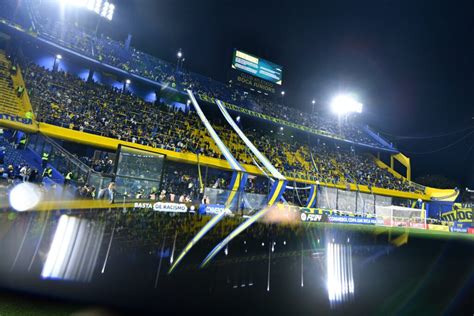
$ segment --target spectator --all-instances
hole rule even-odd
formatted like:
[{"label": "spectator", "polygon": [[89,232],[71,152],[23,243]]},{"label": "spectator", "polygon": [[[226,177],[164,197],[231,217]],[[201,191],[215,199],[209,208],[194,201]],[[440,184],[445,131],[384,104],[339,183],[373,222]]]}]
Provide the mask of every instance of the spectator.
[{"label": "spectator", "polygon": [[98,199],[103,200],[109,201],[109,202],[113,203],[116,193],[116,189],[115,182],[110,182],[107,188],[105,188],[99,191],[98,198]]}]

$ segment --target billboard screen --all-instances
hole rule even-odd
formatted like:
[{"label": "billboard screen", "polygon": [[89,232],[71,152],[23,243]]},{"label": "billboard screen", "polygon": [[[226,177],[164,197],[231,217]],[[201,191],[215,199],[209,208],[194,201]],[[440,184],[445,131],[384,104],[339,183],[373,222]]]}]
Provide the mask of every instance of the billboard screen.
[{"label": "billboard screen", "polygon": [[233,55],[232,68],[244,72],[273,83],[280,85],[282,84],[282,67],[266,60],[235,49]]}]

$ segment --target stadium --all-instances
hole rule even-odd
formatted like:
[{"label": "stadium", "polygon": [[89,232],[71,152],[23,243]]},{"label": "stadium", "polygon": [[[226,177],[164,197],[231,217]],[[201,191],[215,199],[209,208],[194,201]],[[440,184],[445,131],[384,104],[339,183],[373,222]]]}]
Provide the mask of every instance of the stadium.
[{"label": "stadium", "polygon": [[[120,0],[2,0],[0,8],[0,315],[93,313],[98,315],[179,312],[335,314],[457,314],[474,312],[474,246],[473,191],[468,180],[452,186],[415,181],[416,168],[423,160],[403,151],[396,143],[401,137],[392,138],[368,124],[363,93],[355,94],[349,89],[333,89],[331,98],[310,98],[305,106],[293,105],[289,81],[296,77],[282,56],[258,49],[251,41],[235,40],[244,48],[225,46],[226,66],[213,61],[225,80],[212,79],[202,66],[207,55],[188,56],[185,49],[164,47],[166,36],[155,34],[164,44],[149,43],[155,35],[150,33],[146,44],[129,33],[118,39],[119,25],[126,19],[143,17],[145,26],[133,26],[145,32],[156,32],[161,21],[145,21],[147,14]],[[455,138],[445,149],[463,144],[468,160],[461,167],[467,179],[473,180],[472,119],[469,126],[452,134],[449,128],[442,132]],[[197,51],[200,44],[180,38],[177,20],[187,20],[188,12],[167,24],[166,31]],[[207,26],[193,25],[191,33],[204,37]],[[143,2],[143,8],[156,9],[155,4]],[[163,58],[170,49],[174,56]],[[381,116],[378,127],[386,124]]]}]

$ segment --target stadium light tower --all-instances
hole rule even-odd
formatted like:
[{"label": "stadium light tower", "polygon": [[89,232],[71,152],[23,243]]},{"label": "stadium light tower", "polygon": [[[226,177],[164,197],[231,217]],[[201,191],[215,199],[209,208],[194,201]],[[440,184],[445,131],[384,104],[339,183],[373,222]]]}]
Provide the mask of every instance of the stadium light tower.
[{"label": "stadium light tower", "polygon": [[180,69],[182,65],[183,60],[184,62],[183,54],[181,48],[180,48],[177,53],[177,62],[176,71],[178,72]]},{"label": "stadium light tower", "polygon": [[100,16],[110,21],[113,19],[115,8],[114,4],[106,0],[59,0],[60,5],[65,6],[70,6],[78,8],[82,8],[95,13]]},{"label": "stadium light tower", "polygon": [[83,9],[93,13],[97,14],[98,17],[95,29],[95,35],[97,35],[100,24],[103,19],[110,21],[112,20],[114,15],[115,9],[115,5],[108,0],[58,0],[59,4],[63,8],[67,6],[79,9]]},{"label": "stadium light tower", "polygon": [[331,103],[331,108],[333,112],[339,115],[344,115],[352,113],[361,113],[363,105],[359,102],[349,95],[339,95],[335,97],[334,98]]},{"label": "stadium light tower", "polygon": [[131,82],[131,80],[129,79],[127,79],[123,81],[122,92],[123,93],[125,93]]}]

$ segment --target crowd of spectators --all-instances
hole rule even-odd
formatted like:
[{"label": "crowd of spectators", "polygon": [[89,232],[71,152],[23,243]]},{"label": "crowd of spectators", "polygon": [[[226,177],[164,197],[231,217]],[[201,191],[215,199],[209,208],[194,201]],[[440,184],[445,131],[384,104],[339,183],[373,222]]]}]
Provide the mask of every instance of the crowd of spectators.
[{"label": "crowd of spectators", "polygon": [[[159,148],[182,152],[199,153],[210,157],[223,158],[194,111],[182,111],[160,102],[148,103],[128,92],[85,81],[64,72],[52,72],[30,63],[24,70],[32,101],[37,107],[37,117],[40,121],[69,128]],[[373,158],[355,152],[352,146],[350,150],[340,148],[335,141],[319,141],[310,146],[306,141],[298,138],[284,139],[276,129],[270,133],[254,129],[246,129],[246,134],[255,144],[272,162],[280,170],[285,174],[304,179],[314,175],[320,182],[333,183],[353,183],[412,192],[413,188],[408,182],[396,178],[389,172],[376,165]],[[253,160],[246,147],[237,135],[220,120],[215,118],[209,118],[226,145],[231,148],[237,159],[243,163],[252,164]],[[92,161],[94,170],[101,172],[112,167],[110,161]]]},{"label": "crowd of spectators", "polygon": [[208,152],[209,146],[199,147],[199,138],[192,132],[199,129],[197,117],[191,117],[182,111],[168,106],[162,103],[158,104],[148,103],[128,93],[123,94],[121,90],[83,81],[79,78],[64,72],[51,72],[34,64],[30,64],[25,71],[25,79],[29,84],[29,91],[32,101],[38,109],[37,118],[44,122],[73,129],[150,146],[181,152],[201,150],[201,152],[210,156],[216,156],[216,152]]},{"label": "crowd of spectators", "polygon": [[24,162],[19,163],[9,164],[7,166],[3,165],[0,165],[0,180],[6,183],[13,184],[16,180],[24,182],[31,182],[36,183],[40,181],[41,177],[40,177],[38,169],[31,166]]},{"label": "crowd of spectators", "polygon": [[385,147],[367,133],[361,125],[353,122],[348,123],[314,111],[301,111],[294,107],[289,111],[288,105],[283,105],[282,101],[260,94],[248,93],[236,86],[232,86],[195,73],[179,69],[172,64],[131,47],[127,47],[123,42],[112,39],[104,35],[93,35],[78,25],[67,21],[60,21],[52,18],[46,6],[31,3],[30,8],[35,24],[40,35],[60,44],[106,64],[113,66],[125,71],[157,82],[165,86],[175,88],[182,91],[189,88],[193,90],[198,95],[217,98],[235,105],[290,122],[308,127],[330,136],[381,148]]},{"label": "crowd of spectators", "polygon": [[15,185],[22,182],[27,182],[41,184],[44,178],[52,176],[48,171],[49,169],[42,170],[36,165],[30,163],[22,156],[22,152],[26,150],[25,146],[20,141],[25,138],[16,136],[18,135],[11,130],[5,130],[0,127],[0,185],[5,191],[11,188]]}]

